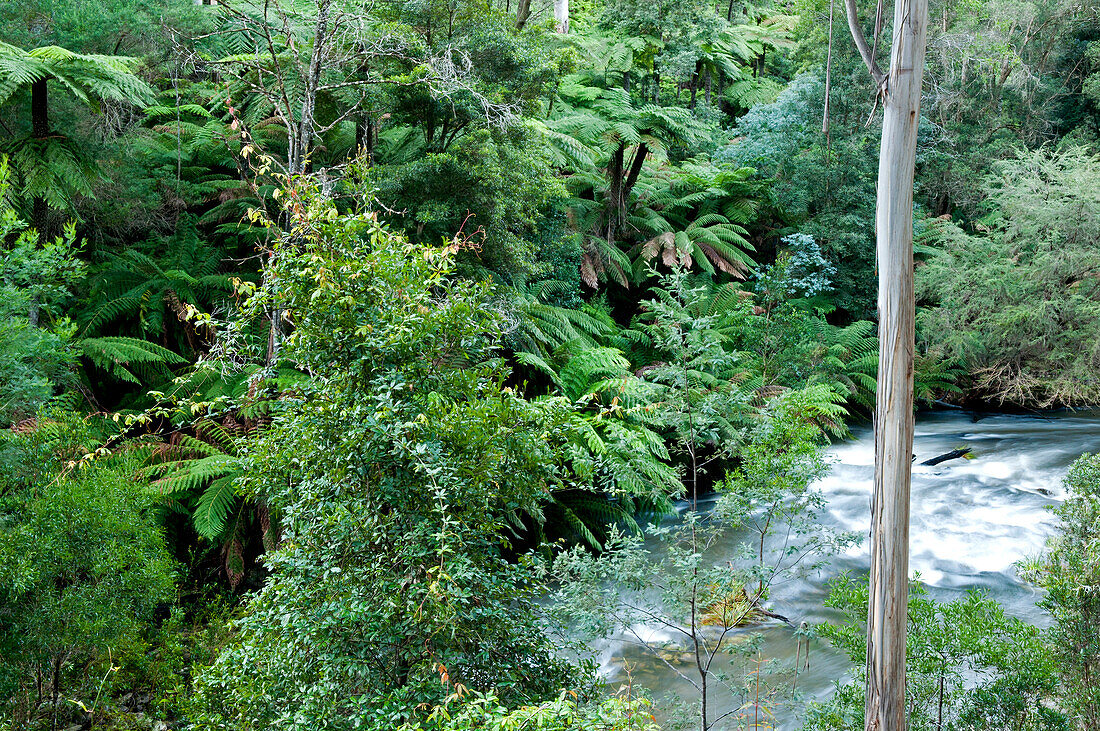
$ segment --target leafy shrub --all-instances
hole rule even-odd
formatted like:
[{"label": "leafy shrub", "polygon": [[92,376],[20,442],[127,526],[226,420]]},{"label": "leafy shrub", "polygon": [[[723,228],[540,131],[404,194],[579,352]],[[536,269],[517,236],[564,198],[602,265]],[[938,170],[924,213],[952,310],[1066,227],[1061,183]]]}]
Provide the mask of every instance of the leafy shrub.
[{"label": "leafy shrub", "polygon": [[984,183],[990,211],[978,234],[971,234],[949,221],[933,221],[933,251],[917,272],[918,298],[929,306],[921,311],[917,322],[924,347],[941,350],[947,358],[960,361],[968,369],[976,394],[994,401],[1042,407],[1094,403],[1100,398],[1100,252],[1095,245],[1100,235],[1100,161],[1082,149],[1059,151],[1020,152],[1016,158],[999,162]]},{"label": "leafy shrub", "polygon": [[398,731],[520,731],[531,727],[548,731],[657,731],[658,727],[648,701],[626,695],[614,696],[599,703],[583,704],[563,692],[555,699],[537,705],[511,709],[503,705],[494,694],[455,694],[449,697],[444,704],[435,708],[423,725],[406,725]]},{"label": "leafy shrub", "polygon": [[196,718],[207,727],[243,729],[391,729],[424,716],[458,684],[482,692],[495,691],[507,705],[545,701],[574,680],[569,664],[556,659],[533,602],[541,587],[529,565],[509,561],[505,528],[520,513],[536,514],[550,487],[563,479],[548,441],[556,422],[554,403],[530,403],[502,385],[507,372],[493,354],[499,333],[486,286],[451,279],[454,251],[413,246],[363,212],[340,215],[331,201],[299,189],[289,196],[292,233],[278,237],[275,259],[250,307],[262,309],[274,301],[297,326],[278,353],[282,362],[312,375],[282,398],[270,427],[242,450],[244,493],[263,499],[282,516],[282,541],[266,559],[269,579],[233,627],[235,636],[198,685]]},{"label": "leafy shrub", "polygon": [[5,435],[4,468],[0,473],[0,699],[0,712],[11,714],[17,724],[26,721],[44,701],[56,724],[57,715],[72,707],[70,696],[92,707],[105,681],[129,653],[144,651],[142,637],[149,629],[157,606],[172,600],[174,565],[166,552],[161,534],[147,513],[148,498],[127,479],[139,464],[131,455],[75,465],[63,461],[81,456],[93,437],[76,417],[58,414],[42,416],[34,430]]},{"label": "leafy shrub", "polygon": [[[907,647],[907,690],[909,727],[912,731],[994,729],[1030,731],[1070,728],[1056,704],[1050,702],[1057,688],[1057,666],[1039,629],[1006,614],[998,603],[975,592],[949,602],[932,601],[918,582],[910,586]],[[833,581],[827,605],[840,609],[846,617],[842,625],[821,625],[821,633],[857,665],[854,679],[838,686],[837,696],[825,703],[812,703],[804,729],[811,731],[863,729],[866,644],[867,584],[844,575]]]},{"label": "leafy shrub", "polygon": [[1054,657],[1062,684],[1061,688],[1062,704],[1074,714],[1078,722],[1088,729],[1100,729],[1100,573],[1100,455],[1085,455],[1074,463],[1065,481],[1071,496],[1055,510],[1061,520],[1060,531],[1050,543],[1047,555],[1024,572],[1048,592],[1040,604],[1053,615],[1054,625],[1051,631]]}]

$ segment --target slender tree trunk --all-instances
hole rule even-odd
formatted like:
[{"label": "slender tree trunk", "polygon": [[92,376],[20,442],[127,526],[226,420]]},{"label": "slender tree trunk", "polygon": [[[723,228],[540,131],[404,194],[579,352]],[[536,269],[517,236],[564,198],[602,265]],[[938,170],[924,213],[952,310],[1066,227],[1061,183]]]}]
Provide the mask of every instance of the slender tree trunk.
[{"label": "slender tree trunk", "polygon": [[622,194],[623,207],[625,215],[625,205],[635,184],[639,176],[649,151],[648,146],[643,142],[638,145],[623,187]]},{"label": "slender tree trunk", "polygon": [[283,337],[281,322],[282,316],[282,310],[276,306],[270,313],[269,328],[269,335],[265,360],[265,365],[271,366],[275,361],[281,348],[281,344]]},{"label": "slender tree trunk", "polygon": [[369,166],[374,164],[374,156],[375,142],[377,135],[377,131],[373,119],[368,117],[366,129],[365,149]]},{"label": "slender tree trunk", "polygon": [[945,671],[946,657],[941,657],[941,667],[938,682],[938,702],[937,725],[937,731],[942,731],[944,699]]},{"label": "slender tree trunk", "polygon": [[609,182],[607,203],[608,219],[608,237],[609,243],[615,238],[622,221],[625,216],[625,203],[623,195],[625,145],[620,145],[612,156],[608,168],[608,182]]},{"label": "slender tree trunk", "polygon": [[[374,108],[365,106],[356,117],[356,144],[355,155],[365,157],[368,166],[372,166],[374,162],[374,132],[375,128],[374,115]],[[370,65],[368,61],[364,60],[360,64],[358,71],[358,76],[363,79],[369,79]],[[359,50],[364,58],[370,58],[365,43],[360,43]]]},{"label": "slender tree trunk", "polygon": [[314,126],[316,102],[319,91],[321,72],[329,40],[328,26],[332,0],[322,0],[318,5],[318,15],[315,22],[313,44],[303,97],[300,119],[288,158],[289,173],[293,175],[305,172],[312,146],[315,133]]},{"label": "slender tree trunk", "polygon": [[869,731],[906,731],[906,659],[910,477],[914,425],[913,402],[914,309],[912,233],[912,208],[916,142],[928,18],[928,0],[896,0],[889,72],[882,74],[855,18],[855,0],[846,0],[849,24],[857,46],[882,94],[884,110],[877,192],[876,241],[879,270],[878,312],[880,352],[875,414],[875,476],[872,503],[870,589],[868,612],[867,676],[865,727]]},{"label": "slender tree trunk", "polygon": [[701,59],[697,59],[694,71],[691,79],[689,88],[690,94],[689,109],[694,110],[696,106],[696,101],[698,85],[703,65],[703,61]]},{"label": "slender tree trunk", "polygon": [[518,0],[517,6],[516,23],[515,23],[517,30],[522,30],[530,15],[530,0]]},{"label": "slender tree trunk", "polygon": [[569,0],[554,0],[554,15],[559,33],[565,34],[569,32]]},{"label": "slender tree trunk", "polygon": [[831,84],[831,67],[833,44],[833,30],[834,22],[835,0],[831,0],[830,5],[828,37],[827,53],[824,88],[824,101],[822,131],[826,138],[827,148],[831,147],[830,142],[830,106]]},{"label": "slender tree trunk", "polygon": [[[32,83],[31,88],[32,93],[31,106],[32,130],[33,137],[37,140],[44,140],[50,136],[50,129],[48,109],[48,92],[47,79],[41,79]],[[32,224],[37,231],[41,244],[49,238],[48,224],[49,226],[48,205],[43,197],[35,197],[32,202]]]},{"label": "slender tree trunk", "polygon": [[58,702],[60,693],[61,671],[63,663],[63,655],[59,655],[54,658],[52,673],[52,695],[51,718],[51,731],[56,731],[57,726],[58,708]]},{"label": "slender tree trunk", "polygon": [[41,139],[49,136],[48,95],[47,79],[43,78],[33,82],[31,86],[32,94],[31,106],[32,110],[32,131],[35,138]]},{"label": "slender tree trunk", "polygon": [[709,731],[710,726],[708,722],[709,710],[708,711],[707,676],[702,677],[701,688],[700,713],[700,725],[701,731]]}]

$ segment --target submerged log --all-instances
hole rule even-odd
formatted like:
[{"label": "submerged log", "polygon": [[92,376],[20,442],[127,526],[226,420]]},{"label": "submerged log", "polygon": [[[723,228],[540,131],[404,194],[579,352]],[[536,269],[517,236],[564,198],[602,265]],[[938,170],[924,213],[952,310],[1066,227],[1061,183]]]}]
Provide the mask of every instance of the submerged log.
[{"label": "submerged log", "polygon": [[969,447],[955,449],[949,452],[927,460],[921,463],[923,466],[934,466],[946,461],[962,457],[965,457],[971,453],[971,448]]}]

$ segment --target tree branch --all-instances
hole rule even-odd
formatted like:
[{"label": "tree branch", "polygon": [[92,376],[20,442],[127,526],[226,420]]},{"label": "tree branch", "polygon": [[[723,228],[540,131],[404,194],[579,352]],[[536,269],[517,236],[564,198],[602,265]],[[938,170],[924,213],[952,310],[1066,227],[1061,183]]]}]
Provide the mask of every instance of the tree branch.
[{"label": "tree branch", "polygon": [[880,91],[886,87],[887,77],[878,64],[859,23],[855,0],[845,0],[845,8],[849,29],[856,46],[877,87]]}]

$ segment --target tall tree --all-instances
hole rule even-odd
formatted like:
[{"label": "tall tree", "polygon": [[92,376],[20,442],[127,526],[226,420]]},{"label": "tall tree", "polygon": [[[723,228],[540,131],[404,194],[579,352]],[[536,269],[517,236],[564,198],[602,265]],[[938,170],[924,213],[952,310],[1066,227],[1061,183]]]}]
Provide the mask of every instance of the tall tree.
[{"label": "tall tree", "polygon": [[[352,118],[363,103],[363,87],[367,82],[357,75],[369,56],[362,52],[364,45],[348,31],[358,17],[344,12],[331,0],[315,0],[309,3],[264,2],[221,3],[227,22],[239,28],[239,41],[249,49],[218,60],[218,64],[225,74],[242,82],[237,92],[246,97],[255,97],[265,116],[274,117],[286,129],[287,146],[285,173],[295,175],[305,172],[315,141],[342,121]],[[322,125],[317,118],[318,99],[336,88],[358,92],[358,98],[345,105],[342,112]]]},{"label": "tall tree", "polygon": [[857,16],[855,0],[845,0],[848,24],[859,53],[875,81],[884,112],[880,152],[876,212],[876,247],[879,272],[878,299],[880,353],[875,412],[875,474],[872,504],[870,592],[868,607],[867,679],[865,722],[866,731],[904,731],[906,727],[905,659],[907,626],[910,469],[914,429],[913,386],[915,335],[915,308],[913,274],[913,186],[920,99],[927,31],[928,0],[895,0],[890,65],[885,73],[878,65],[875,52],[884,17],[882,1],[878,5],[873,46],[867,43]]},{"label": "tall tree", "polygon": [[[256,298],[279,301],[296,331],[277,354],[277,365],[312,374],[301,382],[302,398],[280,404],[276,423],[242,451],[244,493],[259,496],[283,516],[283,540],[265,561],[270,571],[264,588],[250,599],[236,635],[197,684],[199,727],[283,728],[287,731],[336,731],[396,728],[425,715],[460,685],[474,692],[498,691],[506,703],[538,702],[571,685],[574,676],[539,625],[535,601],[542,585],[529,563],[511,562],[507,528],[520,514],[537,515],[551,487],[573,484],[573,477],[547,440],[568,413],[559,402],[530,402],[504,386],[508,374],[496,356],[499,328],[487,285],[452,278],[454,246],[444,250],[414,247],[362,210],[343,216],[318,187],[298,186],[283,198],[292,234],[277,234],[271,274],[258,287]],[[268,303],[250,301],[263,315]]]}]

